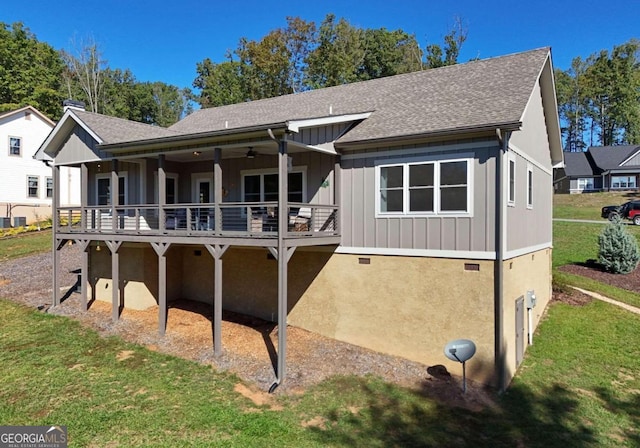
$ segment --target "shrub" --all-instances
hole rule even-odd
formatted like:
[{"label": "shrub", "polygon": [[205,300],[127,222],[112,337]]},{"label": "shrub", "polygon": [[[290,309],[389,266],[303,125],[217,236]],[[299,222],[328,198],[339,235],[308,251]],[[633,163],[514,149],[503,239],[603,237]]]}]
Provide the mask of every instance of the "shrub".
[{"label": "shrub", "polygon": [[599,237],[599,262],[606,270],[614,273],[627,274],[633,271],[637,266],[640,260],[640,251],[637,240],[627,231],[626,226],[619,218],[610,223],[604,228]]}]

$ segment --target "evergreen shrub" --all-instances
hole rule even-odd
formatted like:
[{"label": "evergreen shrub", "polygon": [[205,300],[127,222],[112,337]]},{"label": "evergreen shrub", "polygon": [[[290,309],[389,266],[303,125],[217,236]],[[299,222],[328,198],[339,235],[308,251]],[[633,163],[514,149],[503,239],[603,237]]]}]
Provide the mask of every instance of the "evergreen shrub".
[{"label": "evergreen shrub", "polygon": [[621,219],[615,219],[604,228],[599,237],[599,262],[607,271],[620,274],[627,274],[633,271],[637,266],[640,261],[640,251],[637,240],[633,235],[629,233]]}]

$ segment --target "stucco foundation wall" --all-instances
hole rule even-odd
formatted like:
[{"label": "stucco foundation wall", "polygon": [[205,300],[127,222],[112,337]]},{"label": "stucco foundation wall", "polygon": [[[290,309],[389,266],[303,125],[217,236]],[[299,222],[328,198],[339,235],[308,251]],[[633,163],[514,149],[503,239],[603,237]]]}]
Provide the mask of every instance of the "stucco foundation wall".
[{"label": "stucco foundation wall", "polygon": [[[134,309],[146,309],[157,304],[158,282],[158,267],[157,256],[151,248],[139,247],[128,247],[124,245],[119,250],[120,256],[119,260],[120,266],[119,272],[120,280],[120,299],[124,307]],[[100,243],[99,252],[94,245],[90,253],[90,283],[89,298],[111,303],[113,287],[111,265],[112,258],[109,249],[104,243]]]},{"label": "stucco foundation wall", "polygon": [[[477,354],[467,364],[467,375],[471,379],[491,384],[494,377],[494,263],[490,261],[393,256],[364,256],[334,253],[328,250],[298,248],[288,263],[288,323],[313,332],[381,352],[400,356],[429,365],[444,364],[452,374],[462,375],[461,364],[447,360],[443,352],[445,344],[452,339],[471,338],[477,345]],[[277,262],[265,248],[230,248],[223,256],[223,309],[277,321]],[[213,258],[203,246],[173,246],[167,253],[167,302],[181,298],[213,303]],[[149,246],[120,248],[120,274],[125,306],[139,309],[157,305],[157,255]],[[111,258],[108,248],[103,244],[100,253],[92,249],[91,260],[95,293],[98,300],[111,301]]]},{"label": "stucco foundation wall", "polygon": [[[330,337],[382,352],[397,355],[429,365],[444,364],[451,373],[462,375],[461,364],[449,361],[443,354],[444,345],[452,339],[463,338],[473,339],[477,346],[477,353],[467,366],[468,378],[487,383],[492,382],[494,370],[494,330],[493,308],[494,304],[493,263],[488,261],[443,259],[393,256],[363,256],[340,254],[333,254],[293,307],[289,315],[289,324]],[[465,262],[479,266],[479,271],[465,270]],[[370,264],[361,264],[360,258],[368,259]]]},{"label": "stucco foundation wall", "polygon": [[504,339],[506,354],[506,364],[507,380],[511,379],[517,370],[516,361],[516,301],[520,296],[524,296],[524,350],[527,350],[527,334],[529,330],[526,303],[526,295],[529,290],[534,291],[537,301],[536,306],[532,310],[532,330],[535,330],[543,315],[552,295],[551,263],[552,249],[546,249],[504,261],[504,301],[503,305]]}]

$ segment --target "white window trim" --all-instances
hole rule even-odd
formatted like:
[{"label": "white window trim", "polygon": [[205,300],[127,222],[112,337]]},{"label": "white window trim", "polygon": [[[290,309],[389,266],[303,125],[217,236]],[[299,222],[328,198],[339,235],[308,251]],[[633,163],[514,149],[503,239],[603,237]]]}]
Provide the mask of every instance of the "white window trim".
[{"label": "white window trim", "polygon": [[[245,193],[244,188],[245,183],[244,180],[245,176],[252,175],[270,175],[279,173],[278,169],[260,169],[242,170],[240,171],[241,183],[241,190],[240,201],[244,202]],[[293,166],[288,172],[287,174],[302,172],[302,202],[307,203],[307,166]],[[259,202],[264,202],[264,193],[262,181],[261,182],[261,197]]]},{"label": "white window trim", "polygon": [[[526,184],[527,198],[527,209],[533,209],[533,197],[535,185],[533,177],[534,172],[533,171],[533,167],[529,162],[527,165],[527,174],[526,178],[527,186]],[[531,189],[529,184],[529,180],[531,180]]]},{"label": "white window trim", "polygon": [[[449,156],[438,155],[378,160],[374,161],[375,167],[375,218],[414,217],[473,217],[473,186],[474,159],[471,154],[456,154]],[[467,211],[463,212],[457,211],[440,211],[440,163],[456,162],[464,160],[467,164]],[[434,163],[434,195],[434,212],[412,212],[408,211],[409,207],[408,182],[408,169],[404,169],[405,166]],[[403,166],[403,212],[382,212],[380,201],[380,169],[386,167],[399,166]]]},{"label": "white window trim", "polygon": [[[128,171],[121,171],[117,173],[119,178],[124,178],[124,183],[125,189],[124,194],[125,204],[119,204],[117,206],[128,205],[128,195],[129,197],[128,188]],[[94,197],[96,207],[98,204],[98,180],[106,178],[111,179],[111,173],[102,173],[100,174],[96,174],[95,179],[95,193]],[[111,203],[110,205],[107,207],[111,207]]]},{"label": "white window trim", "polygon": [[[28,199],[39,199],[40,197],[40,177],[36,175],[27,175],[27,195],[26,195]],[[31,196],[29,192],[30,188],[29,182],[30,178],[35,178],[37,183],[36,186],[36,194],[35,196]]]},{"label": "white window trim", "polygon": [[[507,154],[506,162],[507,186],[506,190],[507,200],[507,205],[511,207],[515,207],[516,203],[517,185],[517,165],[515,156],[511,153]],[[511,177],[511,164],[513,161],[513,168],[514,166],[513,175],[513,180]],[[513,183],[513,197],[511,197],[511,186]]]},{"label": "white window trim", "polygon": [[[44,187],[45,189],[45,198],[50,199],[54,198],[53,197],[53,177],[51,176],[46,176],[45,179]],[[48,180],[51,179],[51,183],[52,185],[51,189],[52,195],[50,196],[47,195],[48,187]]]},{"label": "white window trim", "polygon": [[199,204],[199,182],[209,182],[209,196],[212,200],[214,196],[214,178],[213,174],[199,173],[193,173],[192,176],[192,190],[191,200],[193,204]]},{"label": "white window trim", "polygon": [[[175,193],[176,203],[178,203],[179,193],[179,175],[176,173],[165,173],[166,179],[174,179],[175,185]],[[157,171],[154,175],[154,198],[156,205],[159,201],[159,189],[158,174]]]},{"label": "white window trim", "polygon": [[[22,157],[23,155],[23,138],[18,136],[13,135],[9,135],[7,140],[8,144],[8,155],[11,157]],[[12,137],[14,139],[18,139],[19,141],[19,150],[20,150],[19,154],[12,154],[11,149],[11,141]]]},{"label": "white window trim", "polygon": [[[637,188],[638,182],[638,180],[636,176],[632,175],[612,175],[611,178],[611,186],[609,186],[613,189],[624,189]],[[614,179],[622,179],[622,178],[626,179],[627,186],[625,187],[619,186],[615,187],[613,186],[614,182]],[[628,180],[630,179],[634,179],[634,186],[630,188]]]}]

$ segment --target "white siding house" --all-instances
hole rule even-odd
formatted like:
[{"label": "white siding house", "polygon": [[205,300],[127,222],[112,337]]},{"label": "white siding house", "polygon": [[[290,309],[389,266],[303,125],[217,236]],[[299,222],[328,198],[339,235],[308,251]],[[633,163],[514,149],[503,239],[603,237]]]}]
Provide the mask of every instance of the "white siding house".
[{"label": "white siding house", "polygon": [[[51,167],[40,161],[34,159],[35,153],[56,124],[36,109],[29,105],[20,109],[0,114],[0,217],[8,218],[25,217],[28,223],[41,219],[49,218],[52,214],[53,180]],[[61,175],[61,202],[71,205],[80,203],[79,184],[79,170],[71,168],[66,168]],[[11,219],[11,225],[15,224]]]}]

